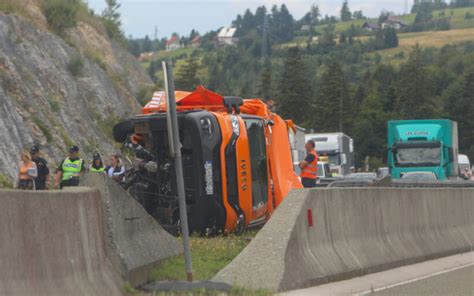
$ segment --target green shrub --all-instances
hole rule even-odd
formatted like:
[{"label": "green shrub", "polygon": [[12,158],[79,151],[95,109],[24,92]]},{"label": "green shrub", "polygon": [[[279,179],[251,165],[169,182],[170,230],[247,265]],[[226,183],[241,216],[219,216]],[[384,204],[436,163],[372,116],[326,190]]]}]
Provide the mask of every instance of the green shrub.
[{"label": "green shrub", "polygon": [[59,112],[60,110],[60,97],[57,95],[52,95],[49,99],[49,101],[50,107],[53,112]]},{"label": "green shrub", "polygon": [[10,177],[4,174],[0,174],[0,188],[6,188],[10,189],[14,187],[14,185]]},{"label": "green shrub", "polygon": [[46,138],[46,139],[48,143],[52,141],[52,133],[51,135],[50,128],[38,117],[34,116],[32,119],[32,120],[37,126],[41,131]]},{"label": "green shrub", "polygon": [[65,30],[76,26],[77,18],[77,14],[80,7],[80,0],[43,0],[43,9],[48,23],[52,30],[61,35],[65,32]]},{"label": "green shrub", "polygon": [[84,54],[89,60],[93,62],[105,71],[107,70],[107,66],[103,54],[96,50],[89,48],[85,50]]},{"label": "green shrub", "polygon": [[137,93],[136,97],[139,103],[143,106],[144,106],[149,102],[153,95],[154,87],[153,85],[141,85],[138,92]]},{"label": "green shrub", "polygon": [[81,75],[84,65],[83,57],[78,54],[76,54],[72,56],[67,65],[67,68],[70,73],[74,76],[76,77],[80,75]]}]

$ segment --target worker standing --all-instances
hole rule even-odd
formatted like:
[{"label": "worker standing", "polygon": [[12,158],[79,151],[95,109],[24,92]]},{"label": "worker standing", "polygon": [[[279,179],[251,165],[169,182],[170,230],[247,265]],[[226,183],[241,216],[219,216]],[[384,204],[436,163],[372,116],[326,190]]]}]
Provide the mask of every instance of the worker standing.
[{"label": "worker standing", "polygon": [[101,155],[98,153],[94,153],[93,158],[93,160],[89,170],[91,171],[89,172],[100,173],[105,173],[105,167],[103,163]]},{"label": "worker standing", "polygon": [[74,145],[69,148],[69,157],[65,158],[60,164],[58,168],[56,173],[55,184],[55,188],[59,188],[61,189],[64,187],[78,186],[80,178],[83,173],[85,168],[83,159],[79,157],[79,148]]},{"label": "worker standing", "polygon": [[32,161],[36,163],[37,169],[37,176],[35,179],[35,189],[38,190],[45,190],[49,189],[50,171],[47,165],[47,161],[43,158],[41,157],[40,153],[40,149],[38,145],[33,145],[30,149],[30,154]]},{"label": "worker standing", "polygon": [[310,140],[306,143],[305,148],[307,152],[307,155],[305,159],[298,164],[301,169],[301,178],[302,184],[304,188],[312,188],[316,186],[318,160],[318,156],[315,150],[315,145],[314,141]]}]

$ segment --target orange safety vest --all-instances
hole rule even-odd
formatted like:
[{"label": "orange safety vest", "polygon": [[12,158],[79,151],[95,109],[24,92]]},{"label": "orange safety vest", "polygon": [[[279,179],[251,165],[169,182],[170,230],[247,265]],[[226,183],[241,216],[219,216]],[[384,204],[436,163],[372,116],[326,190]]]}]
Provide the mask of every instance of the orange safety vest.
[{"label": "orange safety vest", "polygon": [[301,170],[301,178],[317,179],[317,172],[318,166],[317,168],[318,162],[318,156],[316,152],[314,150],[309,153],[315,156],[314,160]]}]

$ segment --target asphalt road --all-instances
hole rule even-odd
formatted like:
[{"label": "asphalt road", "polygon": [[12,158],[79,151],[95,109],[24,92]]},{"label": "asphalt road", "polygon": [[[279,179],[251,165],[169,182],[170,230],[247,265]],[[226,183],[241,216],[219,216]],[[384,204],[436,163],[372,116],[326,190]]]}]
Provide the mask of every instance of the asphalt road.
[{"label": "asphalt road", "polygon": [[474,252],[467,252],[469,253],[460,254],[396,268],[376,273],[366,275],[342,281],[330,283],[314,287],[280,293],[284,296],[350,295],[388,295],[407,296],[430,295],[455,296],[459,295],[474,296]]},{"label": "asphalt road", "polygon": [[414,295],[448,295],[452,296],[459,295],[474,296],[474,266],[459,269],[446,273],[423,279],[413,282],[397,286],[373,293],[367,295],[405,295],[409,296]]}]

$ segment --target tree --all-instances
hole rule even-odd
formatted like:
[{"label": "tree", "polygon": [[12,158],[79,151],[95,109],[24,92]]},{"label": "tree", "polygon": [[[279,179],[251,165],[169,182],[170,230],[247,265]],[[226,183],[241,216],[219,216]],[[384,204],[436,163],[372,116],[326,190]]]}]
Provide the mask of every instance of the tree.
[{"label": "tree", "polygon": [[65,30],[76,26],[77,19],[77,14],[79,10],[80,6],[80,0],[45,0],[43,3],[43,7],[45,14],[46,19],[49,25],[54,31],[60,35],[64,34]]},{"label": "tree", "polygon": [[285,57],[281,76],[278,87],[278,94],[276,97],[278,110],[279,114],[285,118],[289,118],[302,125],[307,124],[309,119],[312,119],[311,104],[313,100],[313,94],[312,85],[307,64],[303,60],[301,53],[298,47],[294,47],[289,49]]},{"label": "tree", "polygon": [[444,99],[444,108],[446,111],[449,118],[457,122],[458,124],[460,138],[459,140],[460,150],[469,154],[470,160],[474,159],[474,122],[471,117],[474,113],[474,68],[472,66],[465,71],[464,75],[454,82],[448,87],[443,95]]},{"label": "tree", "polygon": [[175,81],[176,88],[180,90],[193,91],[201,82],[199,78],[197,77],[197,73],[199,69],[199,64],[197,59],[195,55],[191,54],[185,61],[185,64],[178,70]]},{"label": "tree", "polygon": [[384,45],[385,49],[398,47],[399,42],[396,30],[393,28],[388,28],[384,30]]},{"label": "tree", "polygon": [[287,8],[286,5],[282,4],[279,10],[276,5],[272,7],[271,13],[270,26],[271,35],[273,39],[279,43],[287,42],[292,40],[294,36],[294,19]]},{"label": "tree", "polygon": [[349,8],[348,1],[346,0],[343,3],[343,5],[340,12],[341,21],[346,22],[344,21],[348,21],[352,19],[352,14]]},{"label": "tree", "polygon": [[108,36],[112,39],[120,41],[124,39],[123,33],[121,29],[121,16],[119,10],[121,5],[115,0],[105,0],[107,5],[102,14],[103,23],[106,30]]},{"label": "tree", "polygon": [[364,17],[362,10],[358,10],[360,11],[354,11],[353,16],[356,19],[365,19],[365,15]]},{"label": "tree", "polygon": [[332,61],[323,73],[321,79],[321,86],[317,98],[316,108],[318,116],[317,121],[319,131],[326,132],[332,132],[337,131],[349,133],[354,114],[352,100],[349,94],[347,81],[341,66],[338,62]]},{"label": "tree", "polygon": [[270,99],[272,96],[272,77],[271,60],[267,57],[264,61],[263,65],[263,69],[260,76],[260,81],[258,87],[258,93],[261,98],[266,101]]},{"label": "tree", "polygon": [[376,82],[367,96],[363,101],[361,107],[361,111],[357,117],[354,135],[355,146],[357,147],[356,158],[356,163],[361,166],[366,156],[374,157],[380,160],[385,159],[386,137],[386,128],[384,123],[389,119],[383,110],[383,105],[380,99],[380,95],[377,90],[378,86]]},{"label": "tree", "polygon": [[158,77],[157,79],[156,73],[159,69],[159,62],[154,60],[151,60],[149,64],[149,66],[147,70],[148,74],[154,83],[157,83],[158,81]]},{"label": "tree", "polygon": [[430,91],[431,86],[429,78],[430,74],[426,66],[421,48],[417,44],[411,52],[408,60],[402,67],[400,71],[400,77],[398,88],[399,99],[398,106],[399,115],[403,118],[408,119],[415,119],[432,118],[435,114],[435,110]]},{"label": "tree", "polygon": [[142,52],[151,52],[153,48],[152,42],[151,41],[148,35],[146,35],[143,41],[142,48]]},{"label": "tree", "polygon": [[336,44],[335,40],[336,36],[334,32],[335,30],[335,26],[333,25],[328,25],[324,27],[323,32],[323,33],[318,40],[318,43],[323,53],[327,53],[333,49],[336,45]]},{"label": "tree", "polygon": [[318,24],[319,23],[319,19],[321,15],[320,12],[319,6],[314,4],[312,4],[310,9],[309,16],[309,21],[311,26],[314,26]]}]

